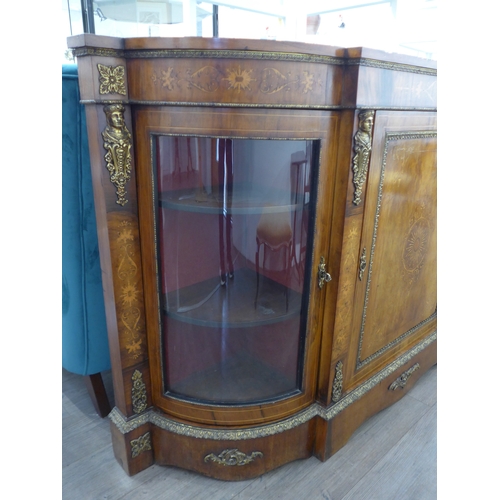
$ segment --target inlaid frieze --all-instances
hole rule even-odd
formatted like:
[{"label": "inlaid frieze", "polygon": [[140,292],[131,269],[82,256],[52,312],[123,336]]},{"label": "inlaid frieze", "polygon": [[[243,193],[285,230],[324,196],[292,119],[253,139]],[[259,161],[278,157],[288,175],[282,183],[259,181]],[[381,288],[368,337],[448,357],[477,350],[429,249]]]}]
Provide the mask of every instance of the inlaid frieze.
[{"label": "inlaid frieze", "polygon": [[299,92],[305,94],[323,86],[321,80],[314,74],[306,70],[293,73],[289,71],[283,72],[276,68],[270,67],[260,68],[247,68],[237,65],[223,69],[212,65],[202,65],[204,66],[189,68],[182,72],[170,66],[160,71],[152,70],[151,79],[154,85],[158,85],[166,91],[173,91],[184,87],[189,90],[195,89],[204,93],[213,93],[219,91],[229,91],[253,93],[274,94],[281,92]]}]

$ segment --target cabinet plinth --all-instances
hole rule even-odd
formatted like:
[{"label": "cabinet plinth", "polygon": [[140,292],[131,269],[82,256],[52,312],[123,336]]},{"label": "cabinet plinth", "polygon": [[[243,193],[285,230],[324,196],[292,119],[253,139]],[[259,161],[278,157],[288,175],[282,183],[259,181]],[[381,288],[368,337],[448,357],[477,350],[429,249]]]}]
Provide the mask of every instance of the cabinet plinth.
[{"label": "cabinet plinth", "polygon": [[435,62],[359,48],[349,49],[296,43],[242,40],[112,38],[80,34],[68,40],[78,58],[81,95],[86,106],[93,181],[116,406],[110,414],[115,455],[130,476],[155,463],[177,466],[219,479],[238,480],[255,477],[286,463],[313,455],[324,461],[343,446],[365,419],[398,400],[436,360],[436,67]]}]

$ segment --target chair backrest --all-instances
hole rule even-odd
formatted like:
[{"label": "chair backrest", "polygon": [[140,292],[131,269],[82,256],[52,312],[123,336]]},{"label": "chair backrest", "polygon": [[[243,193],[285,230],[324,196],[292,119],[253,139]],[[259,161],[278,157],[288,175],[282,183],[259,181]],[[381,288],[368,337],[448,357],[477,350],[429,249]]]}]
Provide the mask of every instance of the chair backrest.
[{"label": "chair backrest", "polygon": [[80,103],[76,65],[63,65],[62,72],[62,287],[62,365],[68,371],[82,375],[90,375],[110,369],[110,358],[105,315],[93,193],[92,187],[88,141],[84,107]]}]

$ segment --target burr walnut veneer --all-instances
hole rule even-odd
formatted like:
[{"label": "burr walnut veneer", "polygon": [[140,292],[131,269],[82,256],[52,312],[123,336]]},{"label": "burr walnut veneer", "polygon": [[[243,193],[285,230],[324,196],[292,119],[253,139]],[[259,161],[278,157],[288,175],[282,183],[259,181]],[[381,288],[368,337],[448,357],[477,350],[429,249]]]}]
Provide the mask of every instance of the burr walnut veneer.
[{"label": "burr walnut veneer", "polygon": [[154,463],[177,466],[219,479],[236,480],[254,477],[294,460],[314,455],[324,461],[343,446],[361,422],[399,399],[436,360],[436,70],[434,62],[359,48],[347,49],[287,42],[210,39],[113,38],[82,34],[68,40],[78,59],[82,103],[86,105],[93,183],[116,406],[110,416],[115,455],[130,476]]}]

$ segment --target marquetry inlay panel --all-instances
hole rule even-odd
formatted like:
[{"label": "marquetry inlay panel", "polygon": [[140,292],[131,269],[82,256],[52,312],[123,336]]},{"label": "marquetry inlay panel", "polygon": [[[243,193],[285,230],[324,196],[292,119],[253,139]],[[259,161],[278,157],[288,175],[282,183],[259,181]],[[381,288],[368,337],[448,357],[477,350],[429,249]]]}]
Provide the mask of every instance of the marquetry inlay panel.
[{"label": "marquetry inlay panel", "polygon": [[[239,103],[256,104],[282,104],[313,105],[317,103],[323,105],[336,104],[330,101],[325,104],[325,97],[331,100],[332,74],[336,69],[323,64],[317,64],[306,62],[297,64],[293,67],[281,61],[219,60],[215,62],[197,59],[180,60],[170,59],[154,65],[150,60],[131,61],[129,71],[129,95],[131,100],[183,103],[187,97],[195,102]],[[134,66],[140,67],[140,72],[134,72]]]},{"label": "marquetry inlay panel", "polygon": [[111,249],[114,256],[114,279],[115,303],[121,349],[125,360],[131,364],[144,358],[147,348],[141,261],[138,234],[137,219],[133,216],[124,212],[114,212],[108,215]]}]

